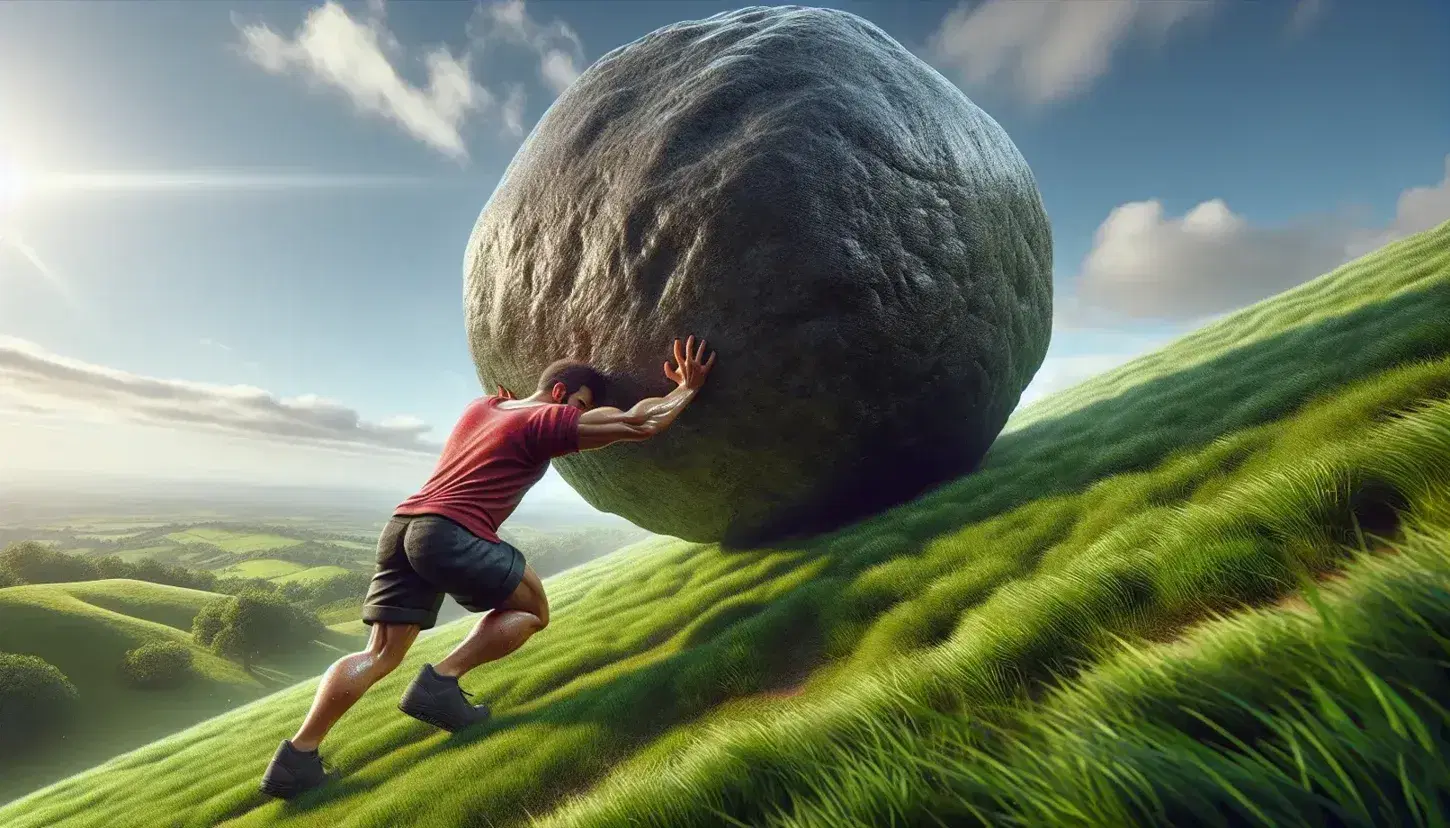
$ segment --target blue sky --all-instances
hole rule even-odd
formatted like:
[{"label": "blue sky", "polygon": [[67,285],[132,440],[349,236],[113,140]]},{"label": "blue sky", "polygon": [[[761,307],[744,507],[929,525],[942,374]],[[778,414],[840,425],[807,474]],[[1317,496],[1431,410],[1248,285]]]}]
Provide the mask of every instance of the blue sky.
[{"label": "blue sky", "polygon": [[[461,261],[469,230],[511,156],[561,88],[600,55],[664,25],[745,6],[739,2],[513,2],[497,3],[0,3],[0,476],[48,469],[372,485],[407,495],[431,468],[430,442],[440,441],[463,405],[478,392],[462,326]],[[1053,225],[1058,322],[1049,358],[1027,396],[1033,399],[1117,364],[1215,316],[1297,284],[1389,239],[1450,219],[1450,5],[1439,2],[1034,2],[828,2],[872,21],[954,81],[1003,125],[1033,168]],[[551,474],[538,497],[573,497]]]}]

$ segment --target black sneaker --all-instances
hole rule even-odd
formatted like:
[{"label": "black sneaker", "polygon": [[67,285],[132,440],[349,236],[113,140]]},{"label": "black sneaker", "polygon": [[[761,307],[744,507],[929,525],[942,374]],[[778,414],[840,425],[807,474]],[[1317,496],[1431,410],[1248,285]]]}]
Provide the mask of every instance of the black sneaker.
[{"label": "black sneaker", "polygon": [[323,762],[316,751],[305,753],[294,748],[289,740],[283,739],[265,773],[259,787],[262,792],[277,798],[288,799],[320,785],[332,776],[330,767]]},{"label": "black sneaker", "polygon": [[425,664],[418,675],[404,693],[398,707],[405,713],[424,722],[450,732],[454,732],[487,721],[490,716],[490,710],[486,704],[472,705],[469,701],[471,695],[461,689],[456,679],[442,677],[435,672],[431,664]]}]

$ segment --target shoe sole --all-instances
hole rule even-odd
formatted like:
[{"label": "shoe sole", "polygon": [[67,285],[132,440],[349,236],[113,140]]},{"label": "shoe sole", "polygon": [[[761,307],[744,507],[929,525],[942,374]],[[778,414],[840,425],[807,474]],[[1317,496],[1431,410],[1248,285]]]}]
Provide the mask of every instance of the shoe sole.
[{"label": "shoe sole", "polygon": [[288,786],[263,780],[258,789],[263,793],[276,798],[285,799],[290,799],[309,790],[313,790],[322,784],[309,787]]},{"label": "shoe sole", "polygon": [[485,716],[477,721],[458,725],[444,722],[441,717],[434,715],[426,709],[410,709],[400,704],[398,709],[411,717],[450,733],[454,733],[472,726],[487,721],[489,717]]}]

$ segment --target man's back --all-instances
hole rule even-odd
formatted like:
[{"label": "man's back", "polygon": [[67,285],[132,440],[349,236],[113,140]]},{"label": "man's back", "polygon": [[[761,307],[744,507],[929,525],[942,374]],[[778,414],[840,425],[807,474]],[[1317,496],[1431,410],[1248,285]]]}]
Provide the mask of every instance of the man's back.
[{"label": "man's back", "polygon": [[497,542],[497,529],[512,512],[530,487],[543,477],[552,458],[578,450],[578,421],[582,412],[573,406],[557,404],[525,404],[486,396],[470,403],[449,437],[434,472],[422,489],[397,507],[395,515],[436,514],[451,519],[479,537]]}]

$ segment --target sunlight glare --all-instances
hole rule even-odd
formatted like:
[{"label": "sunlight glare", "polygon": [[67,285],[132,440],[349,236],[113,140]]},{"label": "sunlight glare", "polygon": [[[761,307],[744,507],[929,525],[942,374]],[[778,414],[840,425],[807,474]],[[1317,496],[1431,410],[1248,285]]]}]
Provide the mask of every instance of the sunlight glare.
[{"label": "sunlight glare", "polygon": [[35,177],[24,168],[17,164],[0,159],[0,209],[13,208],[21,202],[25,195],[34,189]]}]

